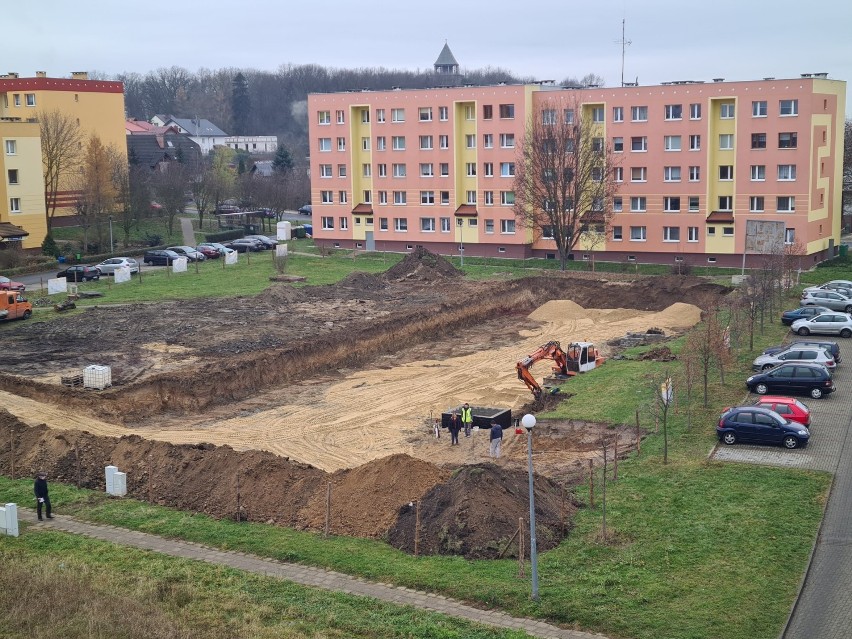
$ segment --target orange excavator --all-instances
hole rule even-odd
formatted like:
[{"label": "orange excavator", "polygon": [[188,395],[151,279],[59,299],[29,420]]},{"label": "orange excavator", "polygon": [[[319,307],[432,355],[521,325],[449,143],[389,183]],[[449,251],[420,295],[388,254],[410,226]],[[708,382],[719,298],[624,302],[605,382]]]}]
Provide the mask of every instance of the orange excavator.
[{"label": "orange excavator", "polygon": [[553,373],[556,378],[567,379],[578,374],[592,370],[603,363],[604,359],[592,342],[575,342],[570,344],[567,351],[562,349],[559,341],[549,341],[534,352],[516,364],[518,378],[524,382],[537,400],[541,397],[543,390],[530,371],[531,366],[539,361],[546,359],[554,361],[556,365],[552,367]]}]

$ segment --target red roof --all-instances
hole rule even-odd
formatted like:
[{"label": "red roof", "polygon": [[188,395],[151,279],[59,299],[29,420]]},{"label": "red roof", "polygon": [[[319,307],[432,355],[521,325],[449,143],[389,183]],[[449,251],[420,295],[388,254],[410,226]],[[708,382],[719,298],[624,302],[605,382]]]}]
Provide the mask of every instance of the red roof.
[{"label": "red roof", "polygon": [[458,207],[455,212],[455,216],[459,216],[476,217],[478,214],[476,207],[472,205],[465,204]]},{"label": "red roof", "polygon": [[42,77],[35,78],[8,78],[0,79],[0,92],[13,91],[62,91],[108,93],[124,93],[123,82],[81,79],[65,79]]},{"label": "red roof", "polygon": [[371,204],[364,203],[360,203],[353,209],[352,214],[373,214],[373,209]]},{"label": "red roof", "polygon": [[734,217],[733,212],[729,211],[712,211],[707,217],[705,221],[707,223],[734,223]]}]

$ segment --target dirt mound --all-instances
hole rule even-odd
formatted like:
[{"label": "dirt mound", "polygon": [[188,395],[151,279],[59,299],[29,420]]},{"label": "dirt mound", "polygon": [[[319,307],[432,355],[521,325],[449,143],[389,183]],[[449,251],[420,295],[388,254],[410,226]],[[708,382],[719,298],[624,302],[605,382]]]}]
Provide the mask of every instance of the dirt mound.
[{"label": "dirt mound", "polygon": [[406,255],[404,259],[386,271],[383,276],[387,281],[407,280],[411,279],[425,281],[431,281],[461,276],[462,272],[441,256],[433,253],[422,247],[418,247],[413,251]]},{"label": "dirt mound", "polygon": [[667,362],[676,360],[677,358],[667,346],[661,346],[653,348],[637,357],[638,360],[643,361],[650,361]]},{"label": "dirt mound", "polygon": [[[508,546],[503,556],[517,556],[517,540],[511,541],[521,518],[528,527],[529,504],[528,499],[528,477],[525,471],[507,469],[491,464],[463,467],[446,482],[437,485],[423,497],[420,507],[420,524],[419,553],[424,554],[462,555],[468,558],[496,558]],[[564,537],[569,527],[567,520],[576,509],[576,505],[568,501],[563,502],[563,490],[549,478],[535,477],[536,520],[538,549],[543,551],[555,547]],[[416,506],[406,505],[401,508],[396,524],[390,530],[389,541],[392,546],[413,553],[416,518]]]},{"label": "dirt mound", "polygon": [[304,301],[308,298],[304,289],[299,288],[295,288],[287,284],[277,284],[269,287],[258,296],[258,300],[271,305],[285,304]]},{"label": "dirt mound", "polygon": [[380,276],[356,271],[343,278],[336,286],[342,288],[369,291],[377,291],[386,289],[388,285]]}]

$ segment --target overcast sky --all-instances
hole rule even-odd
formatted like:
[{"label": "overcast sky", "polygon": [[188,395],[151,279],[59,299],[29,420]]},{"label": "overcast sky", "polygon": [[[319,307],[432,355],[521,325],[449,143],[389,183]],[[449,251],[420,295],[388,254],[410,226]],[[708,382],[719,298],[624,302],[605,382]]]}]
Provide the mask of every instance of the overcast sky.
[{"label": "overcast sky", "polygon": [[[586,2],[521,2],[505,0],[429,0],[425,2],[368,0],[256,0],[246,3],[222,0],[133,5],[112,0],[47,0],[17,4],[3,13],[0,46],[0,71],[32,76],[39,69],[54,77],[67,77],[71,71],[128,72],[146,73],[161,67],[180,66],[189,70],[231,68],[274,70],[283,64],[312,64],[340,68],[371,67],[414,70],[431,69],[446,40],[462,69],[502,68],[517,75],[557,81],[593,73],[603,77],[609,87],[621,83],[622,19],[626,19],[625,80],[646,85],[678,80],[748,80],[766,77],[793,78],[803,73],[827,72],[830,78],[852,82],[852,3],[848,0],[699,0],[694,2],[601,0]],[[846,114],[852,113],[852,102],[847,98]]]}]

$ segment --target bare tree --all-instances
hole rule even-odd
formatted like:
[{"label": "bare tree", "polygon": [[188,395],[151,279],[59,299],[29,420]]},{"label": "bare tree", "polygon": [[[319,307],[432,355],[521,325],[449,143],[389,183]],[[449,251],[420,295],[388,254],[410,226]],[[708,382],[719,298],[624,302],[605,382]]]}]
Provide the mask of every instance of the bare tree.
[{"label": "bare tree", "polygon": [[535,238],[553,238],[560,258],[561,269],[565,270],[570,254],[586,235],[607,233],[612,213],[612,198],[617,189],[614,172],[615,158],[603,135],[603,130],[591,108],[581,106],[574,100],[544,102],[530,114],[519,150],[515,181],[515,216],[532,231]]},{"label": "bare tree", "polygon": [[85,152],[80,165],[80,171],[73,185],[77,193],[75,204],[78,217],[84,232],[83,251],[89,251],[89,230],[94,226],[97,232],[98,252],[103,241],[102,232],[103,223],[112,212],[118,194],[113,179],[113,166],[112,159],[117,153],[110,153],[97,135],[93,134],[88,139]]},{"label": "bare tree", "polygon": [[172,234],[174,221],[176,217],[184,212],[186,202],[185,195],[188,185],[187,168],[182,164],[175,161],[163,166],[152,175],[152,182],[153,190],[167,220],[168,234]]},{"label": "bare tree", "polygon": [[667,369],[662,375],[657,374],[651,377],[651,381],[653,396],[653,407],[655,414],[662,418],[664,464],[668,464],[668,451],[667,420],[668,412],[673,403],[674,395],[674,390],[673,381]]},{"label": "bare tree", "polygon": [[111,179],[115,195],[115,201],[114,212],[118,214],[120,225],[124,232],[123,244],[126,248],[129,244],[129,236],[133,221],[132,208],[132,196],[130,175],[131,171],[131,166],[120,152],[113,147],[108,147],[108,155]]},{"label": "bare tree", "polygon": [[77,173],[83,139],[79,126],[73,118],[57,109],[52,111],[39,113],[39,122],[42,152],[46,221],[48,233],[52,231],[52,224],[57,208],[57,195],[63,187],[67,187]]}]

